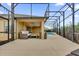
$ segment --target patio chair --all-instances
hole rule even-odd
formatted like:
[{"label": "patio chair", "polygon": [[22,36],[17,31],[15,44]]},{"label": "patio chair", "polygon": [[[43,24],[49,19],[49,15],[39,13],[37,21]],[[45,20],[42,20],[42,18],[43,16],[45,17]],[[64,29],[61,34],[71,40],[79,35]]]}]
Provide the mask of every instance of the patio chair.
[{"label": "patio chair", "polygon": [[30,31],[21,31],[20,34],[20,38],[22,39],[26,39],[32,34],[28,32]]}]

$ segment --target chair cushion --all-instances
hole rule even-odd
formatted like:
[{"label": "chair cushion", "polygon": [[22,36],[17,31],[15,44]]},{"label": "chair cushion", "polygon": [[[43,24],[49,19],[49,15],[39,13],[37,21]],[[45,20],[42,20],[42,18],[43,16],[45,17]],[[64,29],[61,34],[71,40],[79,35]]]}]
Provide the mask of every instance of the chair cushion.
[{"label": "chair cushion", "polygon": [[70,53],[73,54],[77,56],[79,56],[79,49],[75,50]]},{"label": "chair cushion", "polygon": [[68,56],[76,56],[73,54],[67,54],[69,55],[65,55]]}]

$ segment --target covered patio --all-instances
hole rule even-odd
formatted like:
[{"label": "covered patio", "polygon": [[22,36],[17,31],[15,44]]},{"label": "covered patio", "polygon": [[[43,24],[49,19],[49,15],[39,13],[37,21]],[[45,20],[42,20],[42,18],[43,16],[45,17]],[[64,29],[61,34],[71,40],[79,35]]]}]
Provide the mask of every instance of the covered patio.
[{"label": "covered patio", "polygon": [[[0,4],[0,6],[5,12],[4,14],[0,14],[0,46],[1,44],[0,49],[0,55],[11,56],[65,56],[70,55],[72,51],[79,49],[79,16],[78,17],[79,13],[79,3],[75,4],[76,3],[65,3],[61,6],[56,4],[57,3],[40,3],[42,4],[38,3],[37,4],[33,3],[11,3],[11,6],[8,8],[5,3],[4,4]],[[37,36],[35,37],[37,38],[28,38],[30,39],[23,38],[23,40],[20,40],[19,36],[19,33],[22,31],[22,33],[26,33],[22,30],[26,31],[27,30],[31,32],[33,34],[30,36]],[[19,14],[18,18],[17,16],[16,18],[17,13],[22,13],[24,14]],[[40,38],[43,40],[40,40],[40,39],[36,37],[42,37]],[[77,52],[78,54],[77,54],[79,57],[79,52],[78,52],[79,50]],[[29,17],[28,15],[28,18],[26,14],[30,15]],[[47,36],[47,39],[43,38]],[[25,9],[26,5],[28,7]],[[28,10],[28,12],[24,11],[27,10]],[[20,36],[24,36],[25,35],[20,35]],[[44,34],[47,33],[47,35]],[[34,13],[36,12],[37,14]],[[47,32],[52,32],[50,33]],[[22,9],[23,7],[23,11]],[[76,55],[75,53],[74,55]],[[43,8],[40,8],[41,7]],[[59,8],[61,9],[58,9]],[[39,17],[36,17],[37,16]],[[27,19],[29,20],[26,20]]]}]

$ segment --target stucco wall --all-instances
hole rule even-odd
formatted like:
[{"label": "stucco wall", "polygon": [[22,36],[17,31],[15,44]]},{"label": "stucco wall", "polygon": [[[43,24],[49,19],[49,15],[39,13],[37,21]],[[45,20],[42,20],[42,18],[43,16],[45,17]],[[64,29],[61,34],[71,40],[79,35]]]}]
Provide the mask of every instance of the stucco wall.
[{"label": "stucco wall", "polygon": [[32,31],[33,33],[40,32],[41,32],[40,29],[41,31],[41,26],[39,27],[32,27]]}]

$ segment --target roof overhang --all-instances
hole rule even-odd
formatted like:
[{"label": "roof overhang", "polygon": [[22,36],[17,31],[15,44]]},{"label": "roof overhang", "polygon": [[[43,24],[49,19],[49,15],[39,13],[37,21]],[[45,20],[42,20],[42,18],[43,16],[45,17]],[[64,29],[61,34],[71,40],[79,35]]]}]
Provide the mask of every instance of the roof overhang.
[{"label": "roof overhang", "polygon": [[47,18],[45,17],[15,17],[15,19],[44,19],[44,22],[46,22]]}]

